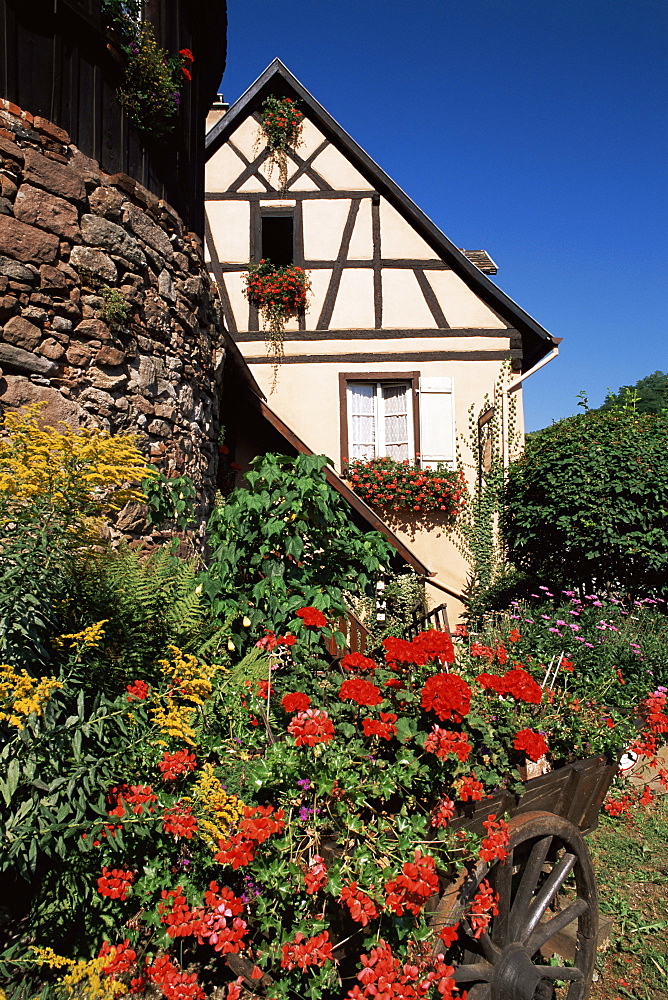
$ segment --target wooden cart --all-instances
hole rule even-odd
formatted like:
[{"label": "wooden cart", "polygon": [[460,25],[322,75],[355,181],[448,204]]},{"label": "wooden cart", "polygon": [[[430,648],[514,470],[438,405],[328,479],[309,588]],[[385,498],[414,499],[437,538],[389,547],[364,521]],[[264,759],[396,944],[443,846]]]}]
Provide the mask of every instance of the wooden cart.
[{"label": "wooden cart", "polygon": [[[583,836],[596,828],[599,810],[617,769],[617,761],[603,756],[594,756],[529,780],[521,797],[504,790],[460,812],[450,825],[483,833],[483,823],[491,813],[510,816],[509,856],[502,862],[480,863],[473,873],[447,888],[437,904],[431,919],[435,930],[461,921],[459,939],[455,947],[455,979],[468,994],[468,1000],[553,1000],[556,982],[562,983],[558,996],[567,1000],[584,1000],[588,996],[594,968],[598,934],[598,898],[594,872]],[[498,915],[493,916],[486,933],[476,938],[467,921],[465,913],[484,878],[499,893]],[[550,965],[543,954],[556,949],[554,939],[570,925],[575,927],[572,964]]]}]

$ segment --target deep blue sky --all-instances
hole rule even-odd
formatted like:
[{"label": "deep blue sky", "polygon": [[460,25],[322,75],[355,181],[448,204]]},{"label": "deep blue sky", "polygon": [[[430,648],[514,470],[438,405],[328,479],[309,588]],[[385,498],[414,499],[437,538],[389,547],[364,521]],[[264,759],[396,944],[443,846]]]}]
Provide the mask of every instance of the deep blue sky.
[{"label": "deep blue sky", "polygon": [[524,383],[527,430],[536,429],[577,411],[576,393],[585,389],[592,407],[600,404],[608,392],[659,369],[668,372],[668,197],[666,189],[668,158],[668,5],[662,0],[305,0],[229,0],[228,64],[222,87],[227,101],[234,102],[277,55],[309,91],[459,247],[487,249],[499,267],[496,283],[553,334],[564,338],[559,358]]}]

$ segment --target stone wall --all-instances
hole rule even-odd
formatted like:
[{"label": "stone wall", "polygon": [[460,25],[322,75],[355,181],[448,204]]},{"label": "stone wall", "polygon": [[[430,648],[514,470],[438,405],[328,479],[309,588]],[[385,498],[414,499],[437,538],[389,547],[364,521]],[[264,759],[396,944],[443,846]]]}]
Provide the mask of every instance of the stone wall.
[{"label": "stone wall", "polygon": [[[0,403],[5,408],[45,399],[48,423],[65,419],[71,426],[95,425],[114,433],[132,431],[149,459],[169,474],[188,473],[197,485],[205,512],[211,502],[216,478],[219,394],[224,360],[218,301],[205,270],[198,238],[184,230],[177,213],[124,173],[109,175],[72,145],[67,132],[0,99]],[[111,289],[119,291],[128,307],[127,318],[115,321],[103,298]]]}]

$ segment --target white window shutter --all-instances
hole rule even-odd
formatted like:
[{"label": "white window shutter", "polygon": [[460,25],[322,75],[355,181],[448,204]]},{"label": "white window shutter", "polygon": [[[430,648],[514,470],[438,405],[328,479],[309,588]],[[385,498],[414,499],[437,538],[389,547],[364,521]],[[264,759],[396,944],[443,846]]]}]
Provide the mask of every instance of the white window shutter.
[{"label": "white window shutter", "polygon": [[449,377],[421,377],[419,385],[420,435],[420,463],[423,468],[434,468],[439,462],[446,463],[451,467],[455,467],[455,438],[453,380]]}]

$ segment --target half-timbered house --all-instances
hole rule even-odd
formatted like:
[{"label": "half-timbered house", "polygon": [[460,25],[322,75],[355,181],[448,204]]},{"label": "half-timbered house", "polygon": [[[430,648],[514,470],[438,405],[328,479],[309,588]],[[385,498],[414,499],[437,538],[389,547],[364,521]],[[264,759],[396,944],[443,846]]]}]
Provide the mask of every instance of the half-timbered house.
[{"label": "half-timbered house", "polygon": [[[557,352],[557,341],[488,278],[497,268],[487,253],[459,250],[332,118],[277,59],[207,133],[206,244],[211,269],[220,289],[226,323],[266,395],[271,394],[272,360],[266,350],[260,315],[244,294],[246,265],[268,258],[276,265],[297,264],[306,270],[312,283],[308,312],[286,324],[283,358],[270,407],[314,452],[327,454],[338,471],[346,459],[388,456],[427,464],[471,459],[470,423],[495,407],[506,459],[522,440],[521,381]],[[393,527],[432,572],[431,601],[443,601],[443,591],[456,616],[469,569],[446,528],[434,517]],[[259,128],[262,104],[270,95],[295,101],[305,117],[300,146],[289,151],[287,185],[281,190],[277,169],[271,167]]]}]

